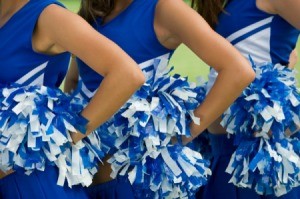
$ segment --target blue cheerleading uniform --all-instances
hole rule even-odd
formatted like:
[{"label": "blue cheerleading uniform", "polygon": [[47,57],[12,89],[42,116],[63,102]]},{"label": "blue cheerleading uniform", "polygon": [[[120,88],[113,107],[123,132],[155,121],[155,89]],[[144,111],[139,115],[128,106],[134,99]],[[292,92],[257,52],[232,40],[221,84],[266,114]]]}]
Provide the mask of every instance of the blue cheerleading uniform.
[{"label": "blue cheerleading uniform", "polygon": [[[134,194],[137,198],[167,197],[172,198],[188,197],[189,192],[194,192],[200,185],[204,184],[206,179],[208,162],[204,161],[199,153],[187,147],[168,144],[172,136],[179,132],[189,135],[189,125],[194,110],[200,102],[200,93],[205,94],[204,90],[188,83],[186,79],[176,75],[171,77],[167,65],[173,50],[167,49],[158,42],[154,27],[155,10],[158,0],[134,0],[129,6],[116,17],[103,25],[100,17],[92,26],[100,33],[113,41],[138,63],[146,78],[146,82],[122,108],[115,115],[112,119],[101,126],[99,136],[102,143],[101,150],[111,155],[109,162],[112,166],[115,183],[109,182],[89,187],[90,197],[95,198],[98,194],[99,198],[118,198],[126,195],[128,199]],[[93,96],[103,78],[84,63],[78,59],[78,63],[80,80],[76,94],[88,100]],[[186,173],[185,167],[190,167],[194,172],[191,176]],[[115,188],[106,188],[114,183]],[[129,188],[132,184],[133,190]],[[191,163],[192,158],[195,162]]]},{"label": "blue cheerleading uniform", "polygon": [[85,190],[82,186],[74,186],[70,188],[66,186],[61,186],[57,185],[58,171],[57,167],[51,166],[47,166],[44,171],[33,171],[29,176],[26,174],[20,172],[16,172],[7,176],[0,180],[0,198],[3,199],[50,199],[54,198],[61,199],[87,199],[89,198]]},{"label": "blue cheerleading uniform", "polygon": [[[233,44],[239,51],[243,55],[250,60],[257,70],[256,72],[263,76],[264,72],[260,73],[260,69],[268,72],[273,71],[276,76],[282,69],[286,74],[293,73],[284,67],[275,68],[279,66],[286,66],[289,62],[289,55],[296,45],[299,34],[299,31],[278,15],[272,15],[260,10],[256,5],[256,0],[230,0],[225,7],[226,12],[219,15],[219,22],[216,26],[215,30]],[[236,183],[233,179],[231,174],[227,173],[229,163],[233,168],[231,158],[239,152],[235,152],[242,139],[248,140],[248,138],[235,134],[228,138],[228,135],[214,135],[209,135],[212,148],[212,154],[213,158],[211,167],[212,171],[212,175],[207,184],[198,194],[198,198],[228,198],[233,199],[277,198],[274,194],[274,190],[266,188],[261,188],[259,182],[247,188],[239,188],[232,184],[232,180]],[[294,188],[291,192],[288,183],[284,189],[277,191],[279,198],[300,198],[300,188]],[[208,91],[213,84],[217,76],[217,72],[211,68],[209,76]],[[239,127],[225,122],[225,126],[229,125],[234,126],[231,132],[228,127],[226,131],[230,133]],[[254,110],[249,106],[244,115],[240,114],[235,118],[247,116],[247,111]],[[257,78],[254,82],[251,88],[255,87],[255,83],[262,79]],[[258,148],[258,144],[253,143],[248,147],[254,146]],[[240,129],[251,132],[251,129],[240,128]],[[243,94],[252,92],[249,88]],[[259,174],[256,173],[255,179],[259,179]],[[295,79],[290,76],[286,79]],[[259,140],[259,138],[253,138],[253,140]],[[240,178],[236,175],[234,179]],[[286,193],[285,188],[290,192]],[[252,143],[249,138],[248,143]],[[246,154],[248,149],[244,149]],[[231,169],[241,169],[236,167]],[[252,176],[248,177],[253,180]],[[244,118],[240,120],[248,120]],[[298,149],[294,148],[295,152]],[[276,173],[271,174],[276,176]],[[237,163],[233,161],[233,164]]]},{"label": "blue cheerleading uniform", "polygon": [[[31,0],[12,16],[6,24],[0,28],[0,71],[1,69],[0,78],[1,91],[12,88],[12,91],[16,91],[15,85],[26,88],[42,88],[57,89],[61,83],[66,74],[70,57],[68,52],[56,55],[47,55],[35,52],[32,47],[32,35],[39,16],[46,7],[52,4],[63,5],[55,0]],[[40,168],[41,171],[32,169],[30,175],[24,174],[25,167],[32,168],[30,163],[26,162],[31,160],[26,159],[26,155],[31,158],[35,157],[21,150],[26,149],[25,145],[20,144],[19,151],[11,151],[7,152],[4,139],[6,132],[1,125],[1,169],[12,169],[16,171],[0,180],[0,199],[48,199],[53,198],[62,199],[73,198],[71,199],[79,198],[81,199],[88,198],[84,189],[80,186],[73,186],[73,189],[66,186],[58,186],[57,184],[59,173],[58,169],[52,164],[43,160],[42,164],[36,163],[35,168]],[[6,104],[1,101],[1,118],[2,120],[5,115],[5,110],[2,109]],[[8,159],[8,162],[3,162],[7,160],[5,154],[14,155],[14,160]],[[1,93],[1,100],[6,99],[5,94]],[[16,140],[10,140],[7,142],[13,142]],[[36,158],[39,158],[38,151]],[[31,159],[33,163],[36,159]],[[11,161],[21,161],[16,163]],[[19,95],[15,92],[15,96]]]}]

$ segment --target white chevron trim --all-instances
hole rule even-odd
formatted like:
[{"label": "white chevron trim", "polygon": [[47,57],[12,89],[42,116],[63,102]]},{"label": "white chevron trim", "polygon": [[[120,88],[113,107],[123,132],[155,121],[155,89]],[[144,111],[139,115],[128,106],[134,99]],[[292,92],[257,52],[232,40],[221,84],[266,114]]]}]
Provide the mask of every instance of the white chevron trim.
[{"label": "white chevron trim", "polygon": [[162,55],[157,57],[141,63],[139,64],[138,64],[141,70],[142,69],[143,69],[153,64],[154,60],[157,59],[166,58],[167,60],[170,54],[171,53],[169,53]]},{"label": "white chevron trim", "polygon": [[272,62],[271,56],[270,53],[271,48],[270,44],[271,36],[271,28],[266,28],[254,34],[239,42],[234,45],[242,55],[246,58],[250,57],[249,56],[249,54],[254,62],[255,63],[268,63]]},{"label": "white chevron trim", "polygon": [[37,78],[28,85],[30,86],[39,85],[43,85],[44,81],[44,73],[42,74]]},{"label": "white chevron trim", "polygon": [[[96,92],[98,90],[96,90],[93,92],[88,89],[85,85],[83,81],[81,81],[82,86],[81,84],[81,90],[88,98],[92,98]],[[80,76],[79,79],[81,79]]]},{"label": "white chevron trim", "polygon": [[239,38],[239,37],[244,35],[251,31],[256,29],[271,22],[274,17],[272,16],[257,22],[242,29],[241,29],[238,31],[232,34],[226,38],[229,42],[231,42],[236,39]]},{"label": "white chevron trim", "polygon": [[48,63],[48,61],[35,68],[25,75],[16,81],[16,83],[21,84],[25,83],[26,81],[42,70],[45,69]]}]

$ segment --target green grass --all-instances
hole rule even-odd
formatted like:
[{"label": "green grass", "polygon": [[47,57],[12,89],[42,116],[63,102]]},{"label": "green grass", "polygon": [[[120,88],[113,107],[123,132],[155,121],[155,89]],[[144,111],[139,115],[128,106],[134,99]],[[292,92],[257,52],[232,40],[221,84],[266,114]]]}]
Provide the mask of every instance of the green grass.
[{"label": "green grass", "polygon": [[[174,73],[178,73],[184,76],[188,76],[189,80],[194,81],[196,77],[201,76],[206,79],[207,79],[207,75],[209,70],[209,67],[202,61],[192,52],[185,46],[181,45],[175,52],[172,58],[171,57],[170,65],[175,67],[174,68]],[[67,8],[76,13],[79,8],[79,4],[80,0],[60,0]],[[297,47],[298,45],[297,51],[298,49],[299,58],[300,56],[300,41],[299,41]],[[298,69],[300,66],[300,57],[298,60],[297,67]],[[298,80],[300,80],[300,73],[297,74]]]},{"label": "green grass", "polygon": [[80,0],[58,0],[61,2],[70,10],[74,12],[77,12],[79,8]]}]

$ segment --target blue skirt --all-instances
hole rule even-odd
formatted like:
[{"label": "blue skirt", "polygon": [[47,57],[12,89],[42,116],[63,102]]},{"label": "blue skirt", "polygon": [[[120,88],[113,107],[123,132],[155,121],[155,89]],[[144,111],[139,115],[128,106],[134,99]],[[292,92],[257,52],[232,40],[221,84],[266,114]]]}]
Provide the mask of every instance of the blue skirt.
[{"label": "blue skirt", "polygon": [[134,196],[133,189],[130,183],[126,177],[118,177],[118,178],[107,182],[96,185],[95,185],[88,187],[87,191],[90,199],[134,199]]},{"label": "blue skirt", "polygon": [[70,188],[66,186],[62,187],[56,184],[58,176],[58,169],[52,166],[48,166],[44,171],[35,171],[28,176],[28,175],[21,173],[15,172],[7,176],[0,180],[0,199],[88,199],[88,196],[86,192],[86,189],[80,186],[74,186]]},{"label": "blue skirt", "polygon": [[197,199],[273,199],[277,198],[282,199],[300,199],[300,187],[295,188],[288,193],[280,197],[278,197],[271,195],[264,196],[256,194],[255,190],[246,188],[241,188],[237,187],[231,183],[228,183],[231,177],[231,175],[225,172],[230,160],[231,156],[236,149],[233,144],[233,135],[228,140],[227,135],[214,135],[209,132],[209,137],[211,145],[212,154],[211,165],[212,175],[209,179],[207,185],[201,188],[197,194]]}]

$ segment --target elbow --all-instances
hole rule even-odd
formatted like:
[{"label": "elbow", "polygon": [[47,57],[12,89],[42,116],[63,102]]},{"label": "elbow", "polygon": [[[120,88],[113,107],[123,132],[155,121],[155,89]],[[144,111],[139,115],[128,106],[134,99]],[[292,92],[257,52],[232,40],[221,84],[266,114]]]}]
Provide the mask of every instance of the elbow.
[{"label": "elbow", "polygon": [[249,65],[249,69],[248,67],[245,77],[246,75],[245,79],[247,80],[245,80],[247,85],[249,85],[253,80],[254,82],[254,80],[256,76],[256,74],[252,67]]},{"label": "elbow", "polygon": [[249,84],[255,80],[256,76],[256,75],[255,71],[251,68],[251,73],[249,77],[249,81],[250,83]]},{"label": "elbow", "polygon": [[125,64],[121,67],[120,68],[119,61],[116,65],[116,67],[110,67],[108,73],[104,74],[101,75],[105,77],[107,76],[110,76],[118,79],[120,84],[127,87],[129,89],[136,90],[138,89],[145,83],[146,79],[143,73],[139,67],[135,62],[128,60],[130,61],[124,62],[127,64]]},{"label": "elbow", "polygon": [[239,82],[242,87],[246,87],[255,79],[255,75],[256,75],[253,69],[248,62],[247,65],[245,67],[241,68],[241,69],[236,76],[237,77]]},{"label": "elbow", "polygon": [[132,81],[132,85],[137,89],[141,87],[145,82],[145,80],[146,82],[145,77],[141,70],[138,68],[139,69],[134,72],[132,74],[131,72],[130,79]]},{"label": "elbow", "polygon": [[136,80],[137,86],[140,87],[145,83],[146,79],[143,73],[140,71],[141,72],[137,75]]}]

